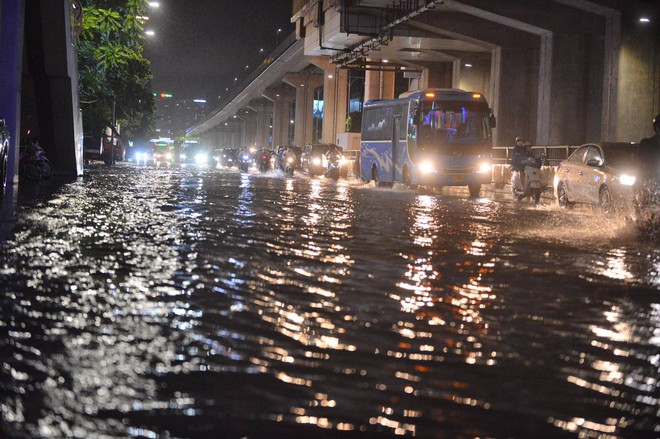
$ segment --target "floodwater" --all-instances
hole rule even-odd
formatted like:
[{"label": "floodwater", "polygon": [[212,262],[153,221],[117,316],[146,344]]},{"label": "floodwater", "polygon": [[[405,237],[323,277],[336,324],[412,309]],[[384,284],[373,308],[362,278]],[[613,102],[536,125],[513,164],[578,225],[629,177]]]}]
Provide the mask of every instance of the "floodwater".
[{"label": "floodwater", "polygon": [[461,189],[425,196],[403,188],[382,189],[359,183],[221,170],[182,169],[120,164],[113,168],[91,167],[83,180],[65,185],[51,195],[17,205],[12,233],[0,245],[0,436],[8,438],[316,438],[389,437],[454,438],[659,438],[658,386],[660,363],[660,249],[615,220],[603,227],[589,211],[560,211],[548,199],[540,206],[514,202],[508,194],[484,192],[485,198],[469,199]]}]

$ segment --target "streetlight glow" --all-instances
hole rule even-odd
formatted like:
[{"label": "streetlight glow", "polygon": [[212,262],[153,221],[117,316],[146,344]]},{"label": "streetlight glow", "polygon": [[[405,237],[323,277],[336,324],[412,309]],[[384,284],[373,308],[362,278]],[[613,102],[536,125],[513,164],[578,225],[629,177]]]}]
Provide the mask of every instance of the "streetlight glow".
[{"label": "streetlight glow", "polygon": [[150,36],[148,37],[155,36],[155,32],[152,30],[146,30],[145,33],[145,35]]},{"label": "streetlight glow", "polygon": [[149,3],[148,1],[148,6],[152,7],[153,8],[158,8],[160,7],[160,3],[155,1],[150,1]]}]

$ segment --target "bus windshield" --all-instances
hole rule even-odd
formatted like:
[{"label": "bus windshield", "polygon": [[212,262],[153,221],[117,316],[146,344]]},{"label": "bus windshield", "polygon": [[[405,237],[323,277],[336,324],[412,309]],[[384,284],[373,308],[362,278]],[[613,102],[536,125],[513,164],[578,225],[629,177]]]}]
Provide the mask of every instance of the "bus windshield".
[{"label": "bus windshield", "polygon": [[423,151],[432,152],[445,145],[458,144],[475,144],[490,141],[489,110],[486,104],[478,102],[462,101],[422,101],[417,109],[418,148]]}]

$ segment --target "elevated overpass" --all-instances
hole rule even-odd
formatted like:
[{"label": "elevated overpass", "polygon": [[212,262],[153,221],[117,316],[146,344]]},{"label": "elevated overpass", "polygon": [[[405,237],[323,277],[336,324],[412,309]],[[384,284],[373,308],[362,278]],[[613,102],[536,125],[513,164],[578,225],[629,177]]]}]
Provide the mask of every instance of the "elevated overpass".
[{"label": "elevated overpass", "polygon": [[363,100],[393,98],[403,84],[408,91],[431,87],[449,87],[481,92],[487,97],[499,121],[493,143],[504,147],[520,134],[536,145],[566,145],[603,140],[632,141],[651,134],[651,118],[660,111],[660,58],[657,35],[660,18],[652,1],[638,0],[510,0],[503,2],[480,0],[294,0],[291,21],[296,23],[296,34],[279,47],[271,64],[261,67],[206,120],[190,128],[187,135],[201,137],[216,147],[253,145],[274,147],[283,144],[303,145],[314,141],[335,142],[340,138],[349,139],[347,119],[350,89],[363,88]]}]

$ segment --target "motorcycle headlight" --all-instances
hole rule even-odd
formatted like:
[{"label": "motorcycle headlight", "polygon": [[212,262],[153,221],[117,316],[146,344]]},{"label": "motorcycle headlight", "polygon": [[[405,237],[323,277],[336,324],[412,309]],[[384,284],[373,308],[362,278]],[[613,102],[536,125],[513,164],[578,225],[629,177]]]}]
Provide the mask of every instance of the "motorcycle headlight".
[{"label": "motorcycle headlight", "polygon": [[419,168],[420,172],[425,173],[430,173],[434,171],[435,171],[435,167],[431,161],[425,160],[427,161],[423,161],[419,164]]},{"label": "motorcycle headlight", "polygon": [[289,157],[287,160],[287,162],[291,164],[292,162],[293,164],[293,158]]},{"label": "motorcycle headlight", "polygon": [[242,159],[246,161],[249,160],[249,155],[245,154],[242,156]]},{"label": "motorcycle headlight", "polygon": [[487,162],[483,162],[478,165],[476,172],[479,173],[483,173],[490,172],[491,170],[491,164]]},{"label": "motorcycle headlight", "polygon": [[165,157],[168,160],[172,160],[173,156],[173,154],[171,153],[167,153]]},{"label": "motorcycle headlight", "polygon": [[631,186],[635,184],[636,180],[636,177],[628,174],[624,174],[619,177],[619,179],[620,183],[627,186]]},{"label": "motorcycle headlight", "polygon": [[322,162],[320,158],[316,158],[314,159],[313,160],[313,164],[316,165],[321,165]]},{"label": "motorcycle headlight", "polygon": [[186,154],[182,153],[180,156],[181,159],[184,160],[186,159]]}]

